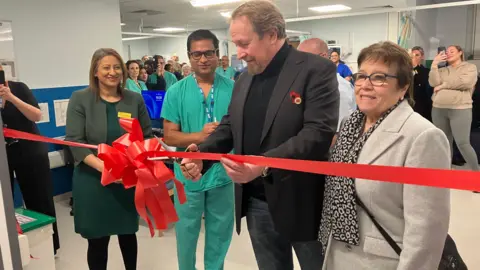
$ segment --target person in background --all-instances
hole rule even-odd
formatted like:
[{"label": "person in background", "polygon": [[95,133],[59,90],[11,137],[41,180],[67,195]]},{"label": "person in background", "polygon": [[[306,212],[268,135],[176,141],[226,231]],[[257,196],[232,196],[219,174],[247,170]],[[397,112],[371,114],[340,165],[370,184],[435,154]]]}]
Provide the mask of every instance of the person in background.
[{"label": "person in background", "polygon": [[[362,270],[380,269],[385,270],[399,270],[438,269],[449,226],[450,200],[448,189],[375,181],[337,176],[327,176],[319,238],[324,247],[325,259],[323,270],[351,269]],[[358,109],[344,122],[329,161],[336,162],[404,167],[449,169],[451,157],[447,139],[443,132],[413,110],[405,98],[406,91],[412,98],[413,83],[412,62],[408,52],[392,42],[382,42],[369,46],[361,51],[358,58],[359,72],[353,75],[355,83],[355,92]],[[367,214],[367,210],[401,248],[401,256],[398,255],[385,239]]]},{"label": "person in background", "polygon": [[[235,83],[229,110],[213,133],[201,145],[191,144],[187,150],[211,153],[229,153],[233,149],[236,154],[311,160],[327,160],[330,145],[338,123],[339,99],[338,82],[336,78],[336,67],[331,61],[308,53],[300,52],[288,45],[286,38],[286,23],[279,9],[272,2],[263,0],[252,0],[241,5],[232,13],[230,27],[231,40],[237,47],[238,58],[247,62],[248,72],[243,73]],[[237,233],[241,231],[242,217],[246,216],[248,230],[259,269],[293,269],[293,246],[302,270],[321,270],[323,260],[321,243],[317,241],[322,209],[324,181],[324,176],[290,171],[272,169],[222,158],[221,163],[230,177],[235,183],[235,198]],[[205,171],[216,163],[183,158],[182,165],[183,175],[188,179],[198,180]]]},{"label": "person in background", "polygon": [[148,74],[146,68],[144,66],[140,66],[139,74],[138,79],[138,80],[144,82],[142,83],[146,83],[148,79]]},{"label": "person in background", "polygon": [[338,52],[334,50],[333,52],[332,50],[330,57],[331,61],[335,63],[337,67],[337,73],[338,73],[344,78],[348,81],[352,82],[352,73],[349,67],[343,63],[340,59],[340,56]]},{"label": "person in background", "polygon": [[174,69],[173,65],[171,64],[166,64],[165,66],[165,70],[173,74],[175,72]]},{"label": "person in background", "polygon": [[130,61],[127,61],[126,65],[128,72],[128,77],[126,81],[125,89],[141,94],[142,90],[148,90],[147,86],[146,85],[143,81],[139,80],[138,80],[140,72],[140,66],[138,62],[133,60],[128,60]]},{"label": "person in background", "polygon": [[428,82],[430,70],[422,65],[424,58],[424,51],[422,47],[416,46],[412,48],[411,55],[414,73],[414,89],[413,93],[414,107],[413,105],[414,111],[418,113],[428,120],[432,121],[431,115],[432,109],[432,96],[433,92]]},{"label": "person in background", "polygon": [[191,73],[191,67],[188,65],[186,64],[182,66],[182,76],[185,77],[189,76]]},{"label": "person in background", "polygon": [[[48,148],[47,144],[40,142],[24,140],[16,140],[9,138],[5,138],[6,143],[5,145],[9,169],[12,191],[14,190],[14,182],[15,176],[20,188],[25,205],[27,209],[34,211],[56,218],[56,214],[53,197],[54,196],[53,185],[48,154]],[[2,120],[5,127],[33,134],[40,135],[36,122],[41,120],[42,114],[39,105],[32,92],[27,85],[21,82],[7,81],[5,85],[0,84],[0,95],[2,102],[0,103]],[[59,236],[56,221],[53,225],[53,244],[55,255],[60,247]],[[0,70],[4,69],[0,64]]]},{"label": "person in background", "polygon": [[[338,87],[340,95],[339,118],[337,129],[337,135],[340,129],[341,122],[356,110],[356,105],[355,98],[354,89],[351,83],[342,77],[337,73]],[[299,45],[297,49],[301,51],[314,54],[328,59],[328,46],[323,40],[316,38],[312,38],[304,41]],[[337,136],[336,134],[332,142],[332,146],[335,141]]]},{"label": "person in background", "polygon": [[235,75],[235,71],[229,64],[229,60],[228,56],[223,56],[221,60],[221,66],[220,66],[216,69],[216,73],[221,75],[232,80],[234,80]]},{"label": "person in background", "polygon": [[150,75],[147,82],[147,86],[149,90],[168,90],[172,85],[178,81],[175,75],[165,70],[165,61],[163,57],[161,56],[156,56],[157,62],[157,68],[156,72]]},{"label": "person in background", "polygon": [[[215,73],[218,60],[219,41],[215,35],[207,30],[198,30],[191,33],[187,41],[187,48],[191,64],[195,74],[184,79],[170,88],[166,95],[161,114],[164,121],[164,140],[166,144],[177,147],[177,151],[185,151],[186,147],[192,143],[201,144],[218,126],[218,121],[227,113],[231,98],[234,82]],[[176,223],[177,251],[179,270],[195,270],[196,248],[201,227],[202,213],[205,218],[205,250],[204,259],[205,269],[223,269],[225,257],[229,248],[232,236],[234,223],[234,201],[233,184],[221,164],[217,163],[204,174],[199,181],[193,182],[184,178],[179,164],[175,164],[175,176],[185,185],[187,203],[181,204],[175,199],[175,204],[180,220]]]},{"label": "person in background", "polygon": [[148,55],[144,55],[146,56],[143,56],[141,60],[144,65],[146,61],[150,60],[150,57]]},{"label": "person in background", "polygon": [[[75,231],[88,241],[87,259],[90,270],[107,270],[109,240],[112,235],[117,235],[126,270],[134,270],[137,266],[137,242],[136,233],[139,228],[139,220],[134,201],[135,189],[124,189],[120,179],[115,183],[105,186],[101,185],[101,175],[104,169],[104,162],[97,157],[97,151],[85,148],[70,147],[75,161],[73,177],[74,219]],[[127,78],[127,70],[119,54],[114,49],[99,49],[93,55],[90,68],[90,83],[87,89],[74,92],[70,99],[67,111],[66,136],[67,141],[97,145],[103,143],[110,145],[117,139],[127,132],[119,125],[119,118],[133,118],[138,119],[145,137],[152,137],[150,120],[142,96],[123,88]]]},{"label": "person in background", "polygon": [[[473,64],[464,61],[464,56],[463,49],[459,46],[448,46],[446,53],[442,51],[434,58],[429,75],[429,84],[434,87],[432,117],[433,123],[445,133],[450,143],[451,149],[453,149],[453,139],[470,169],[477,171],[480,169],[476,153],[470,142],[470,136],[472,117],[472,96],[477,79],[477,67]],[[438,64],[445,61],[448,63],[448,67],[439,68]]]},{"label": "person in background", "polygon": [[144,68],[146,69],[148,76],[152,75],[154,71],[154,67],[155,63],[153,60],[147,60],[144,64]]}]

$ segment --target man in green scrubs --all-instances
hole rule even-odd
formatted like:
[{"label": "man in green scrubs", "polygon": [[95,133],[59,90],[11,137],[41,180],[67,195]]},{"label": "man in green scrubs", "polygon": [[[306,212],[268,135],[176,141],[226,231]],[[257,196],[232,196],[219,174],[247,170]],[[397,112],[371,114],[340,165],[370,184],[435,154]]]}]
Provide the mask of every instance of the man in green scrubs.
[{"label": "man in green scrubs", "polygon": [[[175,84],[168,90],[164,101],[161,115],[164,120],[164,140],[166,144],[177,147],[177,151],[184,151],[191,143],[200,144],[215,130],[222,118],[227,113],[232,94],[234,82],[226,77],[216,75],[215,70],[217,66],[219,42],[216,36],[208,30],[197,30],[188,36],[187,45],[191,66],[195,73]],[[187,200],[185,204],[179,204],[176,195],[175,206],[179,216],[179,220],[176,225],[177,249],[178,262],[180,270],[195,270],[197,243],[201,226],[202,214],[205,218],[205,242],[204,269],[213,270],[223,269],[224,261],[232,238],[234,221],[234,187],[231,180],[220,163],[216,163],[203,175],[199,181],[189,181],[184,178],[179,165],[175,164],[175,177],[184,184]]]},{"label": "man in green scrubs", "polygon": [[229,64],[229,60],[228,56],[223,56],[222,58],[221,65],[216,69],[216,73],[221,75],[234,81],[235,71]]}]

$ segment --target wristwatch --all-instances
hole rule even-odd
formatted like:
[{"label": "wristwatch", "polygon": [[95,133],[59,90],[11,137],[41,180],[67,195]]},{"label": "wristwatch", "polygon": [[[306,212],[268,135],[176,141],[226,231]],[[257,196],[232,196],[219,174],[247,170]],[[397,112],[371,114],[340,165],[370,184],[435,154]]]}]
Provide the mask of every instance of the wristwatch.
[{"label": "wristwatch", "polygon": [[265,177],[269,176],[270,172],[270,168],[269,167],[265,167],[262,172],[261,177],[265,178]]}]

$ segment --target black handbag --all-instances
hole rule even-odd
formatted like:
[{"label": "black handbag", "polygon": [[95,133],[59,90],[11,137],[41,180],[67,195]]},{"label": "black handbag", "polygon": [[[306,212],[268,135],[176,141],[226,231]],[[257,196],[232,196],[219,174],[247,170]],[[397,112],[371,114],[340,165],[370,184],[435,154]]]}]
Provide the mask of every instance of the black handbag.
[{"label": "black handbag", "polygon": [[[447,235],[444,248],[438,269],[439,270],[468,270],[467,266],[462,259],[458,251],[455,243],[451,236]],[[361,200],[356,195],[357,204],[365,211],[379,231],[395,252],[400,256],[402,250],[398,245],[376,220],[369,210],[365,206]]]}]

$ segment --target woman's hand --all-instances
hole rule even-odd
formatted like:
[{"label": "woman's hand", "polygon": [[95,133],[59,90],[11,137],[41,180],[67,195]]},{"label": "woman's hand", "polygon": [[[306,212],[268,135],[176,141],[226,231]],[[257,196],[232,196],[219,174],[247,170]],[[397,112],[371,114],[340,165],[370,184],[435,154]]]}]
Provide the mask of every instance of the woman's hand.
[{"label": "woman's hand", "polygon": [[16,96],[10,91],[12,90],[8,87],[8,83],[6,87],[5,85],[0,85],[0,97],[7,101],[12,101],[12,99]]},{"label": "woman's hand", "polygon": [[438,64],[442,62],[445,62],[447,59],[447,57],[444,51],[443,51],[438,54],[437,55],[434,59],[432,63],[432,67],[438,67]]},{"label": "woman's hand", "polygon": [[434,92],[437,93],[437,92],[446,88],[446,84],[445,82],[439,85],[434,88]]}]

